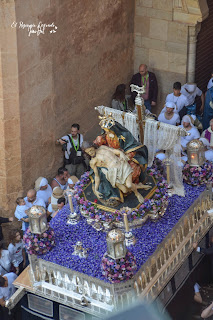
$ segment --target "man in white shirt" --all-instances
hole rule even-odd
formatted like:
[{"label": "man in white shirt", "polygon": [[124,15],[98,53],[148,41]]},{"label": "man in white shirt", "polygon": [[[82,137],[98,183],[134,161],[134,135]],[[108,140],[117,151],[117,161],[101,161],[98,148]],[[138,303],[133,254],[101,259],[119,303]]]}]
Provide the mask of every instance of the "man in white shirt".
[{"label": "man in white shirt", "polygon": [[24,199],[27,206],[30,208],[35,205],[44,206],[42,207],[46,208],[46,205],[43,199],[42,198],[38,198],[37,195],[37,194],[36,190],[32,189],[31,189],[27,192],[27,196]]},{"label": "man in white shirt", "polygon": [[201,103],[200,112],[202,113],[204,109],[204,103],[205,99],[204,95],[200,89],[199,89],[195,83],[187,83],[183,85],[181,89],[181,93],[187,98],[189,104],[187,106],[187,114],[196,114],[196,105],[195,100],[196,96],[200,96],[201,98]]},{"label": "man in white shirt", "polygon": [[173,93],[168,94],[166,98],[166,102],[173,102],[176,106],[174,112],[178,112],[178,113],[185,107],[189,104],[186,96],[182,94],[181,93],[181,83],[179,82],[175,82],[173,85]]},{"label": "man in white shirt", "polygon": [[62,149],[64,152],[64,162],[65,168],[67,168],[69,172],[70,175],[74,175],[80,178],[82,174],[83,174],[85,170],[84,159],[81,148],[83,141],[83,135],[79,133],[80,128],[79,124],[72,124],[71,129],[71,134],[64,136],[57,140],[57,143],[59,143],[63,146]]}]

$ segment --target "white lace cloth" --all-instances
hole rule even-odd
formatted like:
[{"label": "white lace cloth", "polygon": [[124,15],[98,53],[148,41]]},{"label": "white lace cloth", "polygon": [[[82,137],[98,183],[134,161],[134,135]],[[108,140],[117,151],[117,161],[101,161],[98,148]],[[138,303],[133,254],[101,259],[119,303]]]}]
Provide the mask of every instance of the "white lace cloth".
[{"label": "white lace cloth", "polygon": [[184,134],[184,130],[181,131],[179,127],[152,120],[147,119],[145,125],[144,139],[144,143],[148,149],[148,166],[152,166],[154,158],[157,149],[160,150],[166,150],[167,157],[171,160],[170,177],[170,181],[174,188],[174,193],[184,197],[184,190],[182,174],[181,159],[181,151],[180,136]]},{"label": "white lace cloth", "polygon": [[99,106],[94,109],[98,110],[101,115],[105,114],[107,115],[111,113],[112,113],[112,117],[115,118],[113,119],[129,130],[137,141],[139,140],[139,131],[136,114],[132,113],[125,112],[107,107],[103,106]]}]

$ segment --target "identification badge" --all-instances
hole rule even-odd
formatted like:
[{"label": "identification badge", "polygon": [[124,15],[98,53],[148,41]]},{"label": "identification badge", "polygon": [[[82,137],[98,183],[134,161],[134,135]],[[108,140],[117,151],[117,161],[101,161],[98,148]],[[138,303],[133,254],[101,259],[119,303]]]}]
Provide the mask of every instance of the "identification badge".
[{"label": "identification badge", "polygon": [[79,158],[82,154],[82,152],[81,151],[77,151],[77,155]]}]

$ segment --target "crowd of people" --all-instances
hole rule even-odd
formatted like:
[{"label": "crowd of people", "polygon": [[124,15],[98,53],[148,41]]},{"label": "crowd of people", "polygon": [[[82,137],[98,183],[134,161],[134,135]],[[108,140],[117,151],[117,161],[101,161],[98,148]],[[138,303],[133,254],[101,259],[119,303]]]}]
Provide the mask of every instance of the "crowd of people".
[{"label": "crowd of people", "polygon": [[[186,149],[188,143],[194,139],[199,139],[204,144],[206,160],[213,161],[213,71],[211,77],[207,85],[207,89],[205,93],[200,90],[195,83],[187,83],[183,85],[178,81],[173,84],[173,92],[169,93],[166,97],[165,103],[157,119],[160,122],[176,126],[181,126],[190,134],[181,138],[182,156],[182,163],[179,165],[183,166],[188,159]],[[158,85],[156,77],[153,72],[149,72],[147,67],[144,63],[139,66],[139,72],[133,75],[131,82],[132,84],[144,87],[145,93],[141,94],[146,108],[145,114],[150,113],[156,114],[157,108]],[[126,95],[126,88],[125,84],[119,84],[117,87],[112,100],[111,107],[118,110],[125,111],[135,111],[134,106],[136,92],[132,92],[130,96]],[[157,157],[162,161],[165,157],[164,150],[157,150]]]}]

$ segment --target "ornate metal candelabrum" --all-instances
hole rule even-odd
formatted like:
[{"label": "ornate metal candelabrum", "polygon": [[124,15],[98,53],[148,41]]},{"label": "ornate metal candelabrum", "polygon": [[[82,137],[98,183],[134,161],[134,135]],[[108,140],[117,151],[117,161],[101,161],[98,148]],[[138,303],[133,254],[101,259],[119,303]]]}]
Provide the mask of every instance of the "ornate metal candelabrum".
[{"label": "ornate metal candelabrum", "polygon": [[135,244],[136,242],[136,241],[135,237],[129,229],[129,226],[127,213],[130,209],[129,207],[125,207],[122,209],[126,211],[123,214],[125,229],[125,239],[126,245],[127,247]]}]

